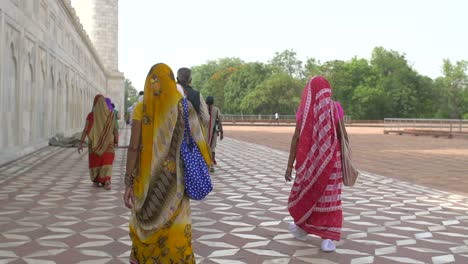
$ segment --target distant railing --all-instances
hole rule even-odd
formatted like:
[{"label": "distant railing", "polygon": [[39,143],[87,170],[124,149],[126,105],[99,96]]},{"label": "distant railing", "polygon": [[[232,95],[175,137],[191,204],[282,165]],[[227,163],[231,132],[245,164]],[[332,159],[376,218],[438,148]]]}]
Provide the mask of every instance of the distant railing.
[{"label": "distant railing", "polygon": [[[276,120],[275,115],[239,115],[229,114],[225,114],[221,117],[223,118],[223,122],[240,123],[274,123],[278,122],[279,123],[295,123],[296,121],[296,116],[294,115],[280,115],[278,116],[278,120]],[[345,116],[345,122],[350,124],[351,120],[351,116]]]},{"label": "distant railing", "polygon": [[387,134],[391,133],[406,134],[410,134],[421,135],[425,134],[437,136],[446,136],[451,137],[455,134],[468,134],[468,120],[458,119],[416,119],[394,118],[384,118],[384,133]]}]

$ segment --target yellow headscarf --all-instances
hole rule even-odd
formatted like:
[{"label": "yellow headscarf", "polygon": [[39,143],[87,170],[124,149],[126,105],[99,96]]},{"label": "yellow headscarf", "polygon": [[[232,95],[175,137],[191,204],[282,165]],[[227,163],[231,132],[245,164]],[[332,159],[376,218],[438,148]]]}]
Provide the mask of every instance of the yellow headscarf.
[{"label": "yellow headscarf", "polygon": [[[169,151],[172,138],[179,114],[178,107],[178,103],[183,97],[177,89],[175,79],[172,71],[166,64],[160,63],[154,65],[146,77],[143,104],[142,131],[142,144],[143,148],[141,153],[139,174],[135,180],[134,191],[136,199],[136,204],[135,209],[140,210],[144,203],[148,191],[149,183],[153,177],[157,177],[160,170]],[[210,164],[209,152],[206,143],[202,136],[201,139],[197,140],[197,144],[207,164]],[[192,135],[197,132],[192,131]]]},{"label": "yellow headscarf", "polygon": [[93,120],[89,131],[88,136],[91,142],[90,148],[91,152],[95,153],[100,156],[108,149],[109,145],[113,143],[113,135],[112,133],[115,128],[114,113],[108,109],[105,99],[103,95],[99,94],[95,96],[93,107]]}]

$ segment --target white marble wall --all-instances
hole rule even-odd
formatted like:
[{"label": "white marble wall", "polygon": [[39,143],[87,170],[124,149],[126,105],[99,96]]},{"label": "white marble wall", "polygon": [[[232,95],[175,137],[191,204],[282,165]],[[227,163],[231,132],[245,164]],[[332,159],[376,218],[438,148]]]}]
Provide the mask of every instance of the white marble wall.
[{"label": "white marble wall", "polygon": [[94,14],[93,18],[94,22],[92,35],[91,39],[95,45],[98,52],[100,54],[107,69],[114,71],[118,71],[118,16],[109,16],[107,13],[118,14],[118,0],[94,0]]},{"label": "white marble wall", "polygon": [[44,146],[50,137],[58,133],[69,135],[82,129],[87,114],[91,109],[94,96],[99,93],[112,97],[117,104],[123,101],[123,75],[116,69],[109,70],[79,22],[68,0],[0,0],[0,164]]},{"label": "white marble wall", "polygon": [[118,14],[118,0],[93,0],[94,4],[93,27],[92,37],[91,38],[106,67],[110,72],[107,85],[109,95],[121,114],[124,110],[124,94],[122,93],[124,85],[124,80],[123,75],[118,72],[118,15],[109,15],[109,13],[114,14]]},{"label": "white marble wall", "polygon": [[102,60],[105,67],[109,72],[107,82],[107,96],[110,97],[120,112],[123,113],[124,101],[124,76],[118,70],[118,16],[109,14],[118,14],[118,0],[72,0],[71,2],[85,29],[89,34],[91,40],[96,48],[97,52]]}]

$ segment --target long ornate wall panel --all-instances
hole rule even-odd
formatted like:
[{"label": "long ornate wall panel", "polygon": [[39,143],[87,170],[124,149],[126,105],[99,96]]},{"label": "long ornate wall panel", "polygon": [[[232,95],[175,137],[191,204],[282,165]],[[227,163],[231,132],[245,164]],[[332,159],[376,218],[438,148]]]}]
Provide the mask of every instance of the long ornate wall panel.
[{"label": "long ornate wall panel", "polygon": [[[50,137],[57,134],[70,135],[83,129],[86,115],[91,109],[94,95],[98,93],[116,97],[115,102],[123,102],[123,81],[120,87],[115,80],[116,74],[105,68],[103,61],[79,21],[68,0],[0,0],[0,153],[0,165],[46,145]],[[117,75],[123,80],[123,74]],[[111,79],[112,86],[108,87]]]}]

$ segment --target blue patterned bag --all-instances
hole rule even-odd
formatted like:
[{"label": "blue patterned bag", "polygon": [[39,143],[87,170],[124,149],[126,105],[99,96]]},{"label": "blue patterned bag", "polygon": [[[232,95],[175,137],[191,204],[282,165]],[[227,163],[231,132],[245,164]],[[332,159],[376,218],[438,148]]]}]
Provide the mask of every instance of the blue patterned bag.
[{"label": "blue patterned bag", "polygon": [[190,132],[190,128],[188,118],[188,112],[187,99],[183,97],[182,105],[183,103],[183,108],[185,124],[184,138],[181,145],[181,155],[184,165],[184,170],[185,190],[190,199],[197,200],[202,200],[211,192],[213,188],[207,165],[196,143],[192,137]]}]

